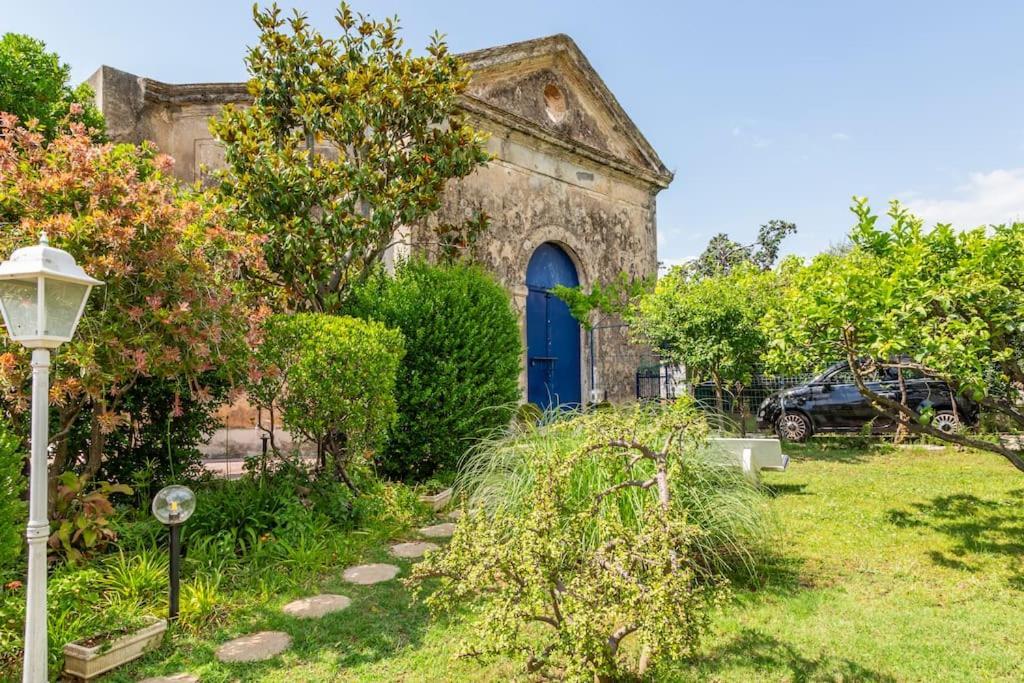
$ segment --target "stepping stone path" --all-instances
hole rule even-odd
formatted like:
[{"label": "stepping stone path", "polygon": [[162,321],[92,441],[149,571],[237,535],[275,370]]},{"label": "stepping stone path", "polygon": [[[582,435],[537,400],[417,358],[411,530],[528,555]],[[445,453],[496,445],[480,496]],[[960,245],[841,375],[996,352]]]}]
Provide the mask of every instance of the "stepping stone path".
[{"label": "stepping stone path", "polygon": [[458,521],[464,516],[464,512],[460,509],[450,511],[447,515],[447,518],[453,521]]},{"label": "stepping stone path", "polygon": [[146,678],[138,683],[199,683],[199,678],[192,674],[183,672],[164,676]]},{"label": "stepping stone path", "polygon": [[401,543],[391,546],[390,553],[396,557],[408,559],[413,559],[420,558],[428,551],[437,550],[439,546],[433,543],[420,541],[410,542]]},{"label": "stepping stone path", "polygon": [[278,631],[263,631],[233,639],[223,644],[216,650],[216,658],[223,663],[246,662],[260,661],[270,659],[285,651],[291,645],[291,637],[286,633]]},{"label": "stepping stone path", "polygon": [[331,613],[343,610],[351,605],[351,599],[343,595],[329,594],[321,594],[293,601],[282,608],[284,613],[297,618],[308,618],[317,619]]},{"label": "stepping stone path", "polygon": [[399,567],[388,564],[365,564],[351,567],[345,570],[343,574],[344,581],[361,585],[370,585],[390,580],[396,577],[400,571]]},{"label": "stepping stone path", "polygon": [[433,538],[447,538],[452,536],[455,530],[455,523],[447,522],[422,528],[418,531],[421,535]]}]

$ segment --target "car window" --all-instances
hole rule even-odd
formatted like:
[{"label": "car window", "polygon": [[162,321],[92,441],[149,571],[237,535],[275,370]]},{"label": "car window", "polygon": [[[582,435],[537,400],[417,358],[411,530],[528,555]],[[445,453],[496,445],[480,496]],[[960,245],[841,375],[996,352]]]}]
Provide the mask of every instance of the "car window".
[{"label": "car window", "polygon": [[[835,370],[824,379],[830,383],[843,385],[848,384],[855,384],[853,374],[847,365]],[[879,373],[875,371],[862,376],[865,382],[874,382],[879,381]]]}]

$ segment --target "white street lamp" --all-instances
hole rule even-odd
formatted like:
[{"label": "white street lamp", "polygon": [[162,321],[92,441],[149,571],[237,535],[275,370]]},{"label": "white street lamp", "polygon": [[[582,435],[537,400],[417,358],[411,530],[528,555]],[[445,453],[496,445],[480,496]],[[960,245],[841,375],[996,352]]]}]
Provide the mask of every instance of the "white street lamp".
[{"label": "white street lamp", "polygon": [[32,350],[32,397],[29,519],[26,532],[28,552],[27,603],[25,631],[23,683],[44,683],[47,679],[46,583],[47,573],[46,543],[49,535],[49,522],[47,518],[48,456],[48,405],[50,350],[71,339],[84,309],[91,287],[104,283],[88,276],[68,252],[50,247],[44,232],[38,245],[19,249],[0,265],[0,310],[11,338]]}]

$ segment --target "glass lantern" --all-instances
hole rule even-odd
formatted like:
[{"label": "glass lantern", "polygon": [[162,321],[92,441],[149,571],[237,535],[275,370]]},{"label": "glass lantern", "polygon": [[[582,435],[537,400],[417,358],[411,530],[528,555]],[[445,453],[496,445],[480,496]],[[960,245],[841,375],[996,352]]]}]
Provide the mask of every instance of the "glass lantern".
[{"label": "glass lantern", "polygon": [[170,485],[160,490],[153,499],[152,510],[155,517],[162,523],[166,525],[176,525],[184,523],[193,513],[196,507],[196,498],[194,492],[187,487],[179,485]]},{"label": "glass lantern", "polygon": [[54,348],[71,339],[80,319],[92,287],[104,283],[89,276],[85,272],[66,251],[50,247],[44,232],[39,244],[16,250],[7,261],[0,264],[0,310],[11,338],[30,348]]}]

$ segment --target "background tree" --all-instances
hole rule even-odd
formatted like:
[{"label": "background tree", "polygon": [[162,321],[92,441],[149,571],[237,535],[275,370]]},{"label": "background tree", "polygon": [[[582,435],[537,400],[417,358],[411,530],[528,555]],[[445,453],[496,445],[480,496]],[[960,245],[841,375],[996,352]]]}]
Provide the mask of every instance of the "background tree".
[{"label": "background tree", "polygon": [[[339,313],[353,284],[367,277],[394,239],[397,228],[418,223],[440,207],[440,197],[449,179],[464,177],[489,159],[482,146],[483,136],[465,123],[456,106],[470,74],[436,34],[422,56],[412,56],[399,37],[397,20],[373,21],[342,4],[336,16],[342,34],[333,40],[323,37],[298,13],[284,21],[277,7],[253,13],[260,32],[259,44],[248,51],[246,62],[250,73],[249,90],[254,99],[251,108],[226,107],[210,129],[225,144],[227,167],[221,176],[221,190],[254,232],[264,238],[264,253],[275,283],[284,287],[296,310]],[[442,248],[467,245],[487,223],[481,213],[462,226],[442,225],[436,229]]]},{"label": "background tree", "polygon": [[[773,271],[761,271],[750,264],[740,264],[728,272],[709,277],[699,277],[685,267],[676,267],[658,281],[654,291],[641,297],[630,314],[631,334],[660,351],[666,359],[685,365],[690,380],[697,382],[707,379],[714,383],[717,411],[725,412],[724,393],[727,387],[740,395],[758,366],[767,340],[760,324],[773,299],[776,281]],[[745,418],[745,402],[741,401],[741,415]]]},{"label": "background tree", "polygon": [[768,315],[765,328],[770,340],[768,359],[778,369],[790,369],[837,357],[849,360],[857,387],[879,413],[902,422],[911,432],[998,453],[1024,472],[1024,453],[1010,445],[976,438],[962,432],[946,432],[932,425],[934,409],[912,410],[901,397],[882,396],[868,387],[864,378],[879,368],[918,372],[946,381],[956,394],[969,397],[1023,429],[1024,350],[1024,222],[959,231],[944,223],[925,231],[923,223],[894,201],[890,209],[891,229],[881,230],[865,199],[856,197],[852,209],[858,221],[850,236],[851,248],[844,252],[822,254],[805,264],[797,260],[784,265],[783,302]]},{"label": "background tree", "polygon": [[[140,380],[151,378],[173,381],[176,391],[160,413],[178,415],[186,402],[211,403],[214,393],[201,382],[215,368],[229,378],[246,372],[253,324],[264,312],[250,302],[238,279],[243,267],[259,270],[258,241],[229,229],[225,213],[206,196],[181,187],[168,173],[173,161],[148,146],[94,144],[81,122],[72,122],[46,146],[42,134],[17,127],[11,114],[0,117],[0,254],[38,242],[40,232],[46,230],[52,244],[70,252],[90,274],[106,282],[92,294],[75,337],[53,356],[51,399],[56,406],[51,438],[55,445],[51,483],[67,468],[93,478],[101,467],[108,434],[131,423],[124,399]],[[27,350],[3,337],[0,358],[0,384],[5,390],[4,409],[25,434],[29,402],[29,366]],[[88,424],[81,440],[67,438],[84,423]]]},{"label": "background tree", "polygon": [[101,138],[105,128],[102,116],[95,106],[93,90],[85,83],[73,88],[69,83],[70,67],[62,63],[58,55],[47,51],[44,42],[23,34],[7,33],[0,37],[0,111],[15,115],[26,126],[35,120],[36,129],[49,139],[54,137],[73,104],[82,108],[78,118],[94,137]]},{"label": "background tree", "polygon": [[724,233],[719,233],[712,238],[702,254],[689,267],[699,277],[708,277],[718,274],[728,274],[735,268],[743,264],[753,265],[761,270],[769,270],[774,266],[778,258],[781,242],[789,235],[797,231],[795,223],[774,219],[760,227],[757,240],[753,244],[743,245],[732,240]]}]

